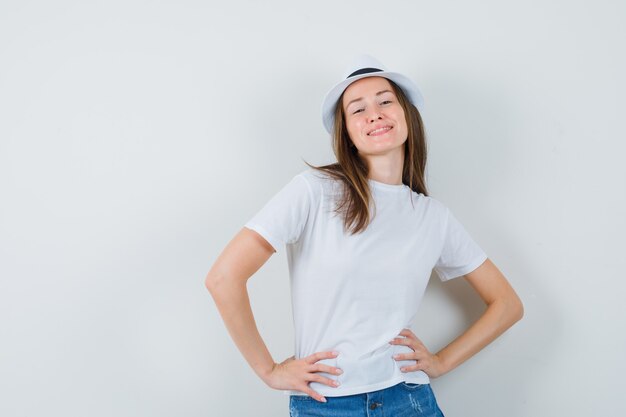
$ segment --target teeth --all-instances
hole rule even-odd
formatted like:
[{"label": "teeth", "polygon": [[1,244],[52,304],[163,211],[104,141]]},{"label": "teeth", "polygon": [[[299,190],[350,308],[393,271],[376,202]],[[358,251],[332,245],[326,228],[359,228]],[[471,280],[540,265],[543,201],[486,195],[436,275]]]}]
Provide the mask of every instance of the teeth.
[{"label": "teeth", "polygon": [[389,126],[384,127],[379,129],[377,129],[367,134],[370,135],[375,134],[380,132],[382,131],[389,130],[392,128]]}]

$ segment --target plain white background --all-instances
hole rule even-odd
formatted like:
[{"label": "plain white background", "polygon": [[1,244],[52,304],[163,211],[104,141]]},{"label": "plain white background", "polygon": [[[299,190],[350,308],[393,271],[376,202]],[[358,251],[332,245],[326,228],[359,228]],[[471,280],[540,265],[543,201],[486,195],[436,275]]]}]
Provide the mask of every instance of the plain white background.
[{"label": "plain white background", "polygon": [[[448,205],[515,287],[526,305],[525,318],[490,346],[452,372],[432,382],[446,416],[626,415],[621,384],[625,371],[624,295],[625,170],[625,7],[622,1],[396,1],[293,2],[281,1],[215,3],[196,1],[2,1],[0,5],[0,414],[4,416],[288,416],[287,397],[260,382],[235,347],[204,284],[204,276],[225,245],[255,212],[309,162],[318,165],[335,161],[318,112],[324,93],[337,81],[353,55],[365,52],[415,79],[425,97],[424,119],[430,146],[428,177],[431,195]],[[258,327],[277,362],[294,354],[286,256],[276,254],[248,283]],[[481,314],[481,302],[462,278],[442,285],[433,274],[414,330],[433,351],[441,348]]]}]

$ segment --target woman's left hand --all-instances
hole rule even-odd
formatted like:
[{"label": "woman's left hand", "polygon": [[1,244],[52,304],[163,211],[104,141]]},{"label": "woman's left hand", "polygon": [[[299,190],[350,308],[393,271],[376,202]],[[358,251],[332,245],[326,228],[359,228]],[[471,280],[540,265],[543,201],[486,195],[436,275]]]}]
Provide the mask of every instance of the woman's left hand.
[{"label": "woman's left hand", "polygon": [[398,334],[406,337],[397,337],[388,343],[395,345],[403,345],[408,346],[415,352],[394,355],[394,360],[415,360],[417,364],[400,368],[404,372],[411,372],[420,370],[424,372],[431,378],[435,378],[445,373],[444,367],[440,359],[436,354],[432,354],[411,330],[405,328]]}]

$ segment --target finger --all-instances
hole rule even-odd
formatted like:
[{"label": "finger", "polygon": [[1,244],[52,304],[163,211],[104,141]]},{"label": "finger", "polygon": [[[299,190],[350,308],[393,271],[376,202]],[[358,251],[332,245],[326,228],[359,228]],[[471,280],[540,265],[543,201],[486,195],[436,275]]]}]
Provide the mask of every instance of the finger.
[{"label": "finger", "polygon": [[423,370],[425,369],[425,365],[418,361],[415,365],[409,365],[401,367],[400,370],[403,372],[411,372]]},{"label": "finger", "polygon": [[393,357],[394,359],[399,361],[406,360],[417,360],[417,358],[415,354],[413,353],[406,353],[404,354],[397,354],[393,355]]},{"label": "finger", "polygon": [[343,371],[339,368],[333,367],[328,365],[320,364],[322,363],[318,363],[311,365],[311,367],[307,370],[310,372],[326,372],[326,373],[339,375],[343,373]]},{"label": "finger", "polygon": [[413,339],[421,343],[421,340],[409,329],[404,328],[399,334]]},{"label": "finger", "polygon": [[307,384],[306,386],[300,389],[303,393],[304,392],[316,400],[322,402],[326,402],[326,399],[321,395],[315,391],[311,389],[310,389]]},{"label": "finger", "polygon": [[414,336],[416,335],[408,328],[403,328],[401,332],[399,334],[407,336],[411,335]]},{"label": "finger", "polygon": [[323,377],[321,375],[317,374],[312,374],[310,378],[309,377],[310,381],[312,381],[327,385],[331,387],[336,387],[340,385],[341,384],[337,381],[329,378]]},{"label": "finger", "polygon": [[415,346],[413,352],[403,353],[394,354],[392,357],[397,360],[428,360],[431,356],[430,352],[429,352],[422,346]]},{"label": "finger", "polygon": [[339,353],[335,351],[326,351],[324,352],[317,352],[312,354],[305,358],[306,362],[312,364],[320,360],[336,357]]},{"label": "finger", "polygon": [[405,345],[411,347],[412,349],[414,345],[417,345],[416,341],[412,339],[406,337],[404,338],[397,338],[389,342],[390,344],[395,345]]},{"label": "finger", "polygon": [[418,347],[425,348],[424,344],[415,336],[411,337],[399,337],[394,339],[391,343],[392,344],[403,344],[408,346],[412,346],[415,350]]}]

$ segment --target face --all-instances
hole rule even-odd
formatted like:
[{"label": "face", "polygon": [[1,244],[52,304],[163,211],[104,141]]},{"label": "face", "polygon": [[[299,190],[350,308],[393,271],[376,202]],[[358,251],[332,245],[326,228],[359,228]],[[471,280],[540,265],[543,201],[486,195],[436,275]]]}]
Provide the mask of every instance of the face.
[{"label": "face", "polygon": [[361,155],[377,155],[393,153],[402,153],[404,144],[408,136],[408,130],[404,111],[399,102],[388,80],[382,77],[367,77],[350,84],[344,93],[342,102],[345,118],[345,123],[349,136]]}]

